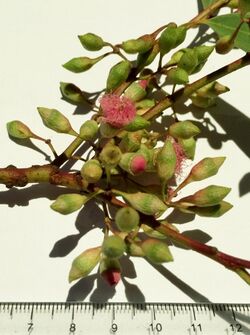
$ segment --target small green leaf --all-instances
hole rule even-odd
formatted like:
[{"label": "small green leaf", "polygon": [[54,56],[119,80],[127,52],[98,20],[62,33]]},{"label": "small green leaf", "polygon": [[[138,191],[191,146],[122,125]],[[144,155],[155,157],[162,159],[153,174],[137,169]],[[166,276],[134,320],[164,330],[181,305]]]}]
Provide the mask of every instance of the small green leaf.
[{"label": "small green leaf", "polygon": [[[222,15],[215,17],[206,21],[206,24],[210,26],[219,36],[220,37],[227,35],[232,35],[239,25],[241,20],[240,14],[234,13],[235,14],[230,14]],[[234,45],[239,48],[249,53],[250,49],[250,29],[247,23],[243,23],[236,37]]]}]

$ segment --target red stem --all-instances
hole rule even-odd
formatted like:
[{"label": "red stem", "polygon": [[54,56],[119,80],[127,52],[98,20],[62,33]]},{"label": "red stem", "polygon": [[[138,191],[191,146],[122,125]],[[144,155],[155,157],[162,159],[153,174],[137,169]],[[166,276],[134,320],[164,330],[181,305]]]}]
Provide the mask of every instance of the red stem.
[{"label": "red stem", "polygon": [[246,268],[250,269],[250,261],[238,258],[221,252],[216,248],[212,246],[206,245],[195,240],[193,240],[170,228],[162,224],[155,223],[159,225],[154,227],[158,231],[169,237],[169,238],[186,246],[193,250],[210,258],[222,264],[226,267],[232,269],[239,268]]}]

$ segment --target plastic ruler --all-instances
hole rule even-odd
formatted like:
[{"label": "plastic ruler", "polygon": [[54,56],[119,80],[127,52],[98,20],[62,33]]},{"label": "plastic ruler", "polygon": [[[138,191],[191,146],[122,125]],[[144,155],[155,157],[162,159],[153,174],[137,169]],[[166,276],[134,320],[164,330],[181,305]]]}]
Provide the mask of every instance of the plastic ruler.
[{"label": "plastic ruler", "polygon": [[172,335],[176,334],[180,335],[185,334],[191,335],[208,334],[224,335],[237,334],[250,334],[250,304],[178,303],[73,303],[61,303],[53,302],[49,303],[41,302],[25,302],[9,303],[0,303],[0,334],[5,335],[20,334],[45,335],[56,334],[54,335],[107,334],[125,335],[136,334],[161,334]]}]

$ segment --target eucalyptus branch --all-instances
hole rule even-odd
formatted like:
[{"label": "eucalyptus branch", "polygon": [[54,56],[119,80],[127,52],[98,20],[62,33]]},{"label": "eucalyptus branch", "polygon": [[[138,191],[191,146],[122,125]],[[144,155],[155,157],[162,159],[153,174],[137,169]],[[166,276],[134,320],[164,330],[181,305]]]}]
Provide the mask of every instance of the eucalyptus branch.
[{"label": "eucalyptus branch", "polygon": [[67,188],[77,190],[79,191],[87,189],[88,183],[77,173],[72,173],[59,170],[55,165],[48,164],[43,166],[36,165],[26,168],[17,168],[13,166],[8,166],[10,167],[0,169],[0,184],[5,184],[9,188],[16,186],[19,187],[23,187],[30,183],[48,183],[59,186],[63,186]]},{"label": "eucalyptus branch", "polygon": [[146,112],[143,116],[146,120],[149,120],[160,115],[164,110],[170,107],[179,100],[185,98],[183,99],[188,99],[194,92],[208,84],[225,76],[229,74],[250,64],[250,53],[245,53],[247,54],[237,60],[232,62],[217,70],[201,78],[190,84],[188,84],[184,87],[176,91],[171,95],[168,96]]},{"label": "eucalyptus branch", "polygon": [[[171,202],[179,190],[194,181],[200,181],[216,175],[226,157],[206,157],[194,165],[183,183],[178,183],[178,177],[182,174],[186,160],[194,160],[196,145],[196,137],[200,132],[199,126],[189,120],[179,121],[173,106],[177,101],[191,99],[194,105],[207,108],[214,103],[218,95],[227,92],[229,89],[216,81],[221,78],[250,64],[250,44],[242,36],[248,33],[244,30],[248,21],[247,16],[250,8],[243,6],[238,7],[240,13],[228,18],[234,23],[225,25],[226,18],[218,16],[222,30],[215,25],[220,36],[214,46],[202,45],[177,49],[186,39],[187,30],[196,27],[201,24],[214,25],[214,16],[222,6],[229,6],[229,0],[217,0],[188,22],[179,26],[173,22],[164,25],[152,32],[114,45],[105,41],[98,35],[90,33],[78,36],[83,47],[89,51],[99,51],[106,47],[111,47],[111,51],[93,58],[87,57],[73,58],[62,66],[73,73],[81,73],[91,69],[95,64],[112,54],[117,54],[121,60],[112,66],[107,76],[105,89],[94,95],[93,101],[98,101],[99,105],[91,102],[93,116],[81,124],[79,130],[73,129],[69,120],[58,110],[38,106],[38,112],[44,125],[58,133],[74,136],[73,140],[59,156],[49,140],[45,140],[31,131],[29,127],[19,120],[13,120],[6,125],[9,137],[19,140],[31,139],[45,141],[55,157],[51,164],[33,166],[25,168],[18,168],[12,165],[0,169],[0,183],[9,187],[23,187],[30,183],[46,183],[65,188],[65,193],[60,195],[50,206],[52,210],[65,215],[80,210],[91,198],[97,205],[101,204],[104,216],[103,229],[104,234],[102,244],[84,251],[73,261],[69,276],[69,282],[87,276],[99,263],[99,274],[111,285],[117,284],[122,274],[120,260],[123,255],[142,257],[156,264],[173,261],[174,257],[169,247],[161,238],[166,236],[173,242],[206,256],[238,274],[246,283],[250,284],[250,275],[246,269],[250,269],[250,261],[238,258],[219,251],[216,247],[201,243],[179,233],[174,225],[159,219],[170,207],[177,207],[181,211],[203,216],[218,218],[231,209],[232,205],[224,200],[231,189],[221,185],[210,185],[175,202]],[[191,75],[200,71],[213,51],[223,54],[231,51],[236,42],[239,47],[246,52],[245,56],[208,74],[189,84]],[[83,90],[71,83],[60,82],[60,89],[65,100],[76,105],[90,102]],[[170,106],[174,111],[169,124],[163,124],[163,131],[152,129],[151,121],[162,114]],[[83,164],[75,173],[61,166],[72,158]],[[84,144],[90,144],[89,154],[80,156],[75,152]],[[163,77],[172,85],[171,95],[164,91],[161,86]],[[155,71],[149,67],[158,58],[159,67]],[[164,67],[161,62],[174,50]],[[173,189],[172,180],[177,180],[177,184]],[[136,55],[136,59],[130,60],[130,55]],[[176,85],[183,85],[180,89],[176,91]],[[229,29],[230,33],[225,34],[223,29]],[[151,181],[145,184],[145,180]]]},{"label": "eucalyptus branch", "polygon": [[245,271],[245,268],[250,269],[250,261],[232,256],[224,253],[220,251],[216,248],[199,242],[188,237],[170,228],[165,225],[161,224],[155,222],[154,228],[161,233],[167,236],[171,240],[208,257],[219,263],[229,269],[237,273],[243,279],[250,285],[250,274]]},{"label": "eucalyptus branch", "polygon": [[195,17],[187,23],[184,25],[188,28],[194,28],[198,25],[202,23],[204,20],[208,18],[217,10],[229,3],[230,0],[218,0],[213,2]]}]

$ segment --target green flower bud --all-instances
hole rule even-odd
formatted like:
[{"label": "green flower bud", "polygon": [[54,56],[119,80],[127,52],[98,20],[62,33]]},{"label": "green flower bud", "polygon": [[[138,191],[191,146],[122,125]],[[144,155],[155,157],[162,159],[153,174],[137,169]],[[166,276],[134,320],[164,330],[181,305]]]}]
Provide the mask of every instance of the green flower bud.
[{"label": "green flower bud", "polygon": [[163,242],[159,241],[155,239],[148,239],[142,242],[142,249],[144,252],[146,256],[152,263],[156,263],[156,264],[173,261],[173,257],[167,245]]},{"label": "green flower bud", "polygon": [[226,54],[232,50],[234,46],[234,40],[231,35],[227,35],[220,37],[217,41],[215,47],[216,52],[220,54]]},{"label": "green flower bud", "polygon": [[144,257],[145,255],[145,254],[140,245],[140,243],[138,243],[128,242],[126,251],[127,253],[128,254],[134,257]]},{"label": "green flower bud", "polygon": [[192,102],[192,104],[200,108],[208,108],[215,105],[215,103],[216,99],[213,97],[206,97],[198,95],[195,93],[191,95],[190,98]]},{"label": "green flower bud", "polygon": [[172,143],[171,140],[166,140],[164,145],[159,152],[157,156],[156,161],[157,173],[161,181],[162,181],[164,185],[165,187],[166,182],[174,175],[176,164],[176,156],[174,148]]},{"label": "green flower bud", "polygon": [[144,53],[139,53],[137,59],[137,65],[138,69],[142,69],[142,68],[147,66],[153,62],[155,58],[158,54],[160,49],[159,48],[159,44],[157,43],[155,43],[153,47],[148,51]]},{"label": "green flower bud", "polygon": [[199,128],[190,121],[186,120],[187,121],[181,121],[174,123],[170,126],[168,130],[170,135],[174,137],[174,138],[178,138],[187,139],[194,136],[198,135],[200,132]]},{"label": "green flower bud", "polygon": [[103,173],[101,165],[99,161],[95,159],[91,159],[84,164],[80,171],[81,175],[86,181],[90,183],[94,183],[98,182],[101,178]]},{"label": "green flower bud", "polygon": [[225,5],[227,6],[233,9],[234,9],[238,8],[239,4],[239,0],[231,0]]},{"label": "green flower bud", "polygon": [[219,217],[223,215],[233,207],[233,205],[225,201],[221,201],[219,204],[212,206],[204,207],[200,207],[194,206],[188,207],[188,212],[196,214],[202,217],[215,217],[215,218]]},{"label": "green flower bud", "polygon": [[9,136],[19,139],[26,139],[34,137],[36,137],[29,128],[25,124],[18,120],[14,120],[12,121],[7,123],[7,129]]},{"label": "green flower bud", "polygon": [[149,149],[145,144],[141,144],[140,148],[137,152],[137,154],[142,154],[145,158],[147,162],[146,171],[149,172],[153,172],[155,171],[154,160],[154,151],[153,149]]},{"label": "green flower bud", "polygon": [[117,284],[119,282],[121,275],[121,267],[120,263],[118,259],[104,257],[101,261],[99,270],[101,275],[103,279],[105,279],[108,284],[112,286]]},{"label": "green flower bud", "polygon": [[79,136],[86,141],[87,140],[92,140],[96,135],[98,131],[98,125],[96,121],[94,120],[87,120],[87,122],[86,120],[80,128],[79,135]]},{"label": "green flower bud", "polygon": [[203,159],[193,167],[188,177],[189,182],[194,181],[199,181],[210,177],[217,174],[218,170],[225,160],[225,157],[216,157],[212,158],[205,158]]},{"label": "green flower bud", "polygon": [[186,36],[186,31],[187,31],[185,27],[176,27],[176,25],[169,25],[162,33],[159,39],[160,52],[163,55],[167,53],[172,49],[176,47],[184,41]]},{"label": "green flower bud", "polygon": [[125,130],[134,132],[135,131],[143,129],[149,126],[150,124],[150,122],[146,120],[141,116],[140,115],[136,115],[131,123],[130,123],[124,127]]},{"label": "green flower bud", "polygon": [[71,135],[78,136],[78,134],[73,130],[69,121],[62,113],[55,109],[50,109],[42,107],[37,107],[38,111],[40,115],[45,126],[59,133],[66,133]]},{"label": "green flower bud", "polygon": [[167,208],[167,207],[164,202],[161,201],[156,195],[147,193],[140,192],[134,193],[128,193],[122,192],[118,190],[113,190],[113,193],[122,196],[125,200],[127,202],[135,209],[144,214],[148,215],[152,215],[159,216],[165,212]]},{"label": "green flower bud", "polygon": [[139,227],[141,227],[144,233],[150,237],[158,239],[166,239],[166,236],[165,235],[161,233],[149,226],[145,224],[143,224]]},{"label": "green flower bud", "polygon": [[101,161],[105,166],[114,167],[118,164],[122,156],[121,149],[113,144],[109,144],[105,145],[101,152],[99,157]]},{"label": "green flower bud", "polygon": [[177,67],[178,68],[171,68],[167,73],[168,79],[174,84],[178,84],[180,85],[188,83],[189,79],[189,77],[187,71],[181,68]]},{"label": "green flower bud", "polygon": [[215,81],[204,86],[196,91],[195,94],[201,97],[207,97],[214,98],[221,94],[222,94],[229,91],[230,89],[227,87]]},{"label": "green flower bud", "polygon": [[142,130],[138,130],[140,131],[130,132],[126,133],[123,137],[119,145],[122,151],[125,152],[132,152],[136,151],[140,148],[141,142],[144,133]]},{"label": "green flower bud", "polygon": [[63,97],[69,102],[77,104],[86,102],[86,99],[82,91],[78,87],[71,83],[61,82],[60,85],[60,89]]},{"label": "green flower bud", "polygon": [[178,50],[178,51],[174,53],[171,57],[171,58],[167,64],[168,66],[172,65],[176,65],[180,60],[183,54],[184,54],[184,50]]},{"label": "green flower bud", "polygon": [[199,207],[206,207],[216,205],[220,203],[231,190],[231,188],[214,185],[211,185],[207,187],[198,191],[192,195],[186,197],[179,200],[178,203],[180,203],[185,206],[190,206],[195,205]]},{"label": "green flower bud", "polygon": [[81,278],[86,277],[95,267],[98,263],[100,259],[101,247],[97,247],[95,248],[87,249],[76,258],[74,259],[69,275],[69,281],[70,283],[75,280]]},{"label": "green flower bud", "polygon": [[125,251],[126,247],[125,243],[122,238],[116,235],[112,235],[112,236],[105,237],[102,247],[102,251],[104,255],[110,258],[120,258],[123,254]]},{"label": "green flower bud", "polygon": [[155,107],[155,100],[153,99],[144,99],[140,101],[135,103],[137,110],[140,109],[138,110],[143,109],[148,109],[153,107],[154,105]]},{"label": "green flower bud", "polygon": [[140,217],[138,213],[134,208],[130,207],[123,207],[118,210],[115,216],[115,222],[118,228],[122,231],[126,232],[130,232],[135,229],[139,226]]},{"label": "green flower bud", "polygon": [[88,201],[88,197],[84,195],[76,194],[71,193],[73,194],[63,194],[59,196],[58,197],[51,205],[51,209],[60,213],[66,215],[78,210]]},{"label": "green flower bud", "polygon": [[106,87],[107,91],[111,91],[118,87],[121,84],[126,81],[130,72],[131,68],[131,63],[128,61],[121,61],[115,65],[110,69],[109,74],[107,80]]},{"label": "green flower bud", "polygon": [[178,138],[178,142],[181,147],[183,150],[185,154],[185,156],[189,159],[193,160],[195,155],[196,143],[195,139],[193,137],[189,137],[191,138],[185,139]]},{"label": "green flower bud", "polygon": [[213,51],[214,50],[214,46],[211,46],[201,45],[196,47],[192,50],[194,50],[196,54],[198,59],[198,63],[200,64],[206,62],[206,61],[210,55]]},{"label": "green flower bud", "polygon": [[183,26],[180,26],[176,28],[176,40],[175,47],[176,47],[182,43],[185,39],[186,38],[187,28]]},{"label": "green flower bud", "polygon": [[198,57],[196,53],[193,49],[185,49],[185,51],[180,60],[178,63],[178,67],[183,69],[189,74],[191,74],[198,64]]},{"label": "green flower bud", "polygon": [[148,51],[152,48],[154,43],[154,39],[149,35],[145,35],[137,39],[131,39],[123,42],[121,48],[126,52],[130,54],[139,53],[144,53]]},{"label": "green flower bud", "polygon": [[124,94],[126,97],[135,102],[138,101],[142,100],[146,95],[147,93],[145,88],[139,83],[141,82],[133,82],[126,90]]},{"label": "green flower bud", "polygon": [[113,127],[109,124],[105,122],[102,122],[100,125],[99,129],[100,131],[101,136],[105,138],[113,138],[120,130],[120,129]]},{"label": "green flower bud", "polygon": [[83,35],[79,35],[78,37],[81,43],[84,48],[90,51],[97,51],[102,49],[105,44],[102,38],[92,33],[87,33]]},{"label": "green flower bud", "polygon": [[74,58],[67,62],[68,63],[63,64],[63,67],[70,71],[75,73],[79,73],[84,72],[88,70],[94,65],[98,62],[104,57],[102,56],[100,56],[96,58],[82,57]]},{"label": "green flower bud", "polygon": [[146,170],[147,162],[145,156],[139,153],[129,153],[131,152],[122,154],[121,161],[120,159],[119,165],[123,170],[133,175],[143,172]]}]

